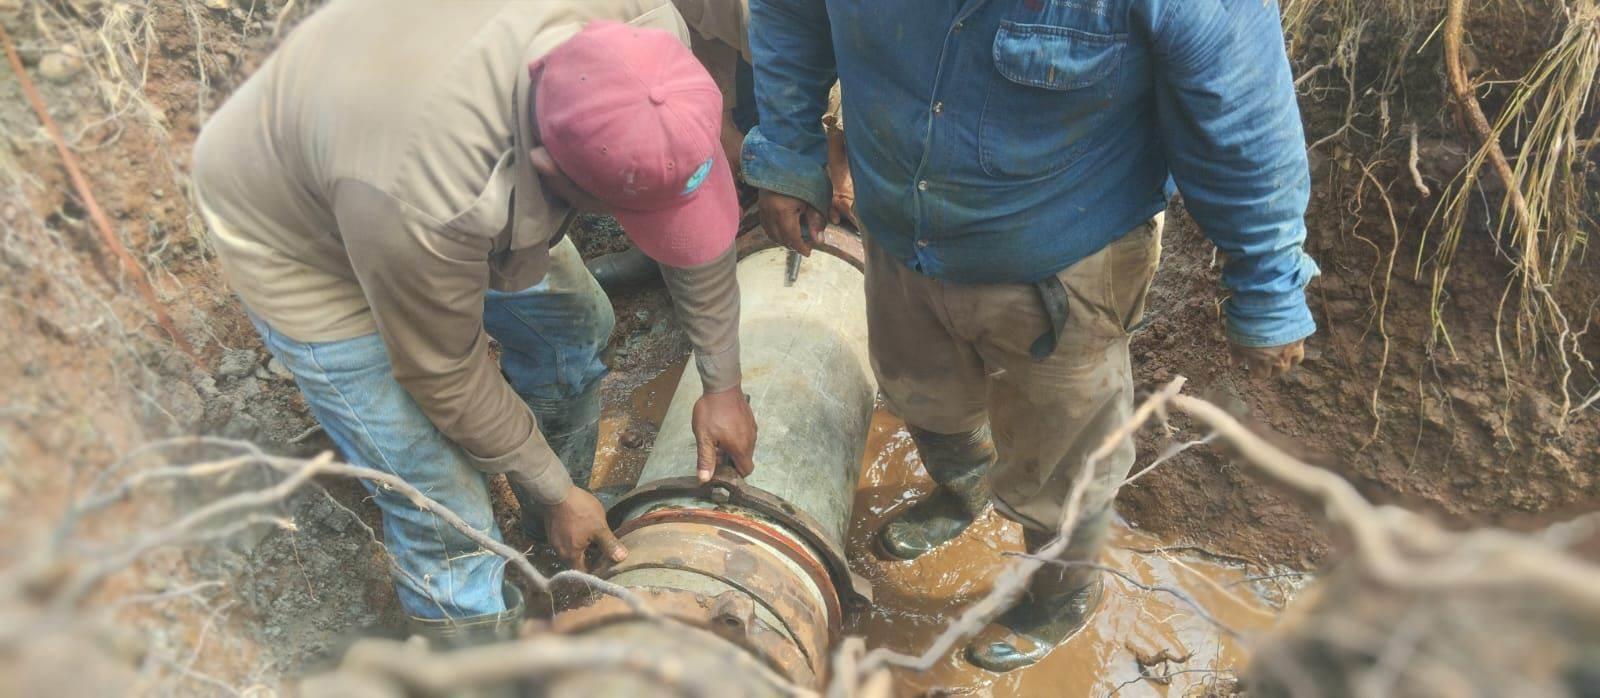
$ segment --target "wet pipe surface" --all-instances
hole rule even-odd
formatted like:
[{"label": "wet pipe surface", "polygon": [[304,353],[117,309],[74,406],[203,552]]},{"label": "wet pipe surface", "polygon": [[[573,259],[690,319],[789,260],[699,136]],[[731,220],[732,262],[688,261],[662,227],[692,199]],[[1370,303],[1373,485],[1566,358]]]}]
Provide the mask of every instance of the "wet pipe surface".
[{"label": "wet pipe surface", "polygon": [[[1165,587],[1188,595],[1216,620],[1245,635],[1271,628],[1279,610],[1268,598],[1283,599],[1286,579],[1278,571],[1218,561],[1118,524],[1099,563],[1124,573],[1139,584],[1108,574],[1104,602],[1086,627],[1038,665],[1006,674],[993,674],[966,663],[959,647],[927,672],[896,671],[896,695],[1051,696],[1186,696],[1228,679],[1247,659],[1243,645],[1174,595],[1148,588]],[[847,633],[863,636],[870,647],[882,646],[909,653],[922,652],[966,606],[982,596],[1009,560],[1005,553],[1022,551],[1020,528],[991,512],[958,539],[914,562],[884,561],[873,550],[872,535],[891,517],[933,487],[922,470],[914,446],[899,420],[881,409],[874,415],[855,500],[848,542],[851,566],[872,583],[875,599],[872,608],[847,618]],[[625,401],[606,406],[596,465],[596,485],[619,484],[635,478],[648,450],[623,444],[643,427],[659,425],[683,369],[677,366],[639,388]]]}]

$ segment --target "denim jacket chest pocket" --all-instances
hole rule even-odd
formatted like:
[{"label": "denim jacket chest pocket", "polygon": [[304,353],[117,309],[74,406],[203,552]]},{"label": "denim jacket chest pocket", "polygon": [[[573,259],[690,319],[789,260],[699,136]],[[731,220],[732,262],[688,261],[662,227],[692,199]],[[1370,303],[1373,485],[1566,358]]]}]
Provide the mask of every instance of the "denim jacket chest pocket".
[{"label": "denim jacket chest pocket", "polygon": [[1099,34],[1066,27],[1004,21],[997,30],[991,54],[995,70],[990,79],[979,127],[979,162],[985,172],[992,176],[1033,177],[1057,172],[1075,163],[1093,144],[1087,136],[1102,122],[1118,92],[1122,62],[1128,43],[1126,34]]}]

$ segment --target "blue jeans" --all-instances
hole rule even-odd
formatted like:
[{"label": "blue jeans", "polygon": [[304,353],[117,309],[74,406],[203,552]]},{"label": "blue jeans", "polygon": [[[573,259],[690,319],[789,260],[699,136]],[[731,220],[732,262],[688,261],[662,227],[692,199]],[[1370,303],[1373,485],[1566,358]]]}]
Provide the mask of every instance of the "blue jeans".
[{"label": "blue jeans", "polygon": [[[299,342],[276,331],[253,313],[251,318],[270,352],[292,372],[312,412],[350,463],[397,475],[492,538],[499,540],[485,474],[474,469],[462,450],[438,430],[393,376],[386,348],[377,334],[330,342]],[[567,240],[553,249],[551,271],[542,283],[520,292],[489,292],[485,298],[484,327],[501,345],[501,367],[509,383],[529,404],[556,402],[584,394],[597,385],[607,370],[599,358],[615,323],[609,300],[584,266],[574,246]],[[502,590],[505,561],[476,544],[436,516],[418,509],[401,495],[365,484],[381,509],[385,542],[395,561],[398,596],[404,610],[413,617],[466,619],[505,611]]]}]

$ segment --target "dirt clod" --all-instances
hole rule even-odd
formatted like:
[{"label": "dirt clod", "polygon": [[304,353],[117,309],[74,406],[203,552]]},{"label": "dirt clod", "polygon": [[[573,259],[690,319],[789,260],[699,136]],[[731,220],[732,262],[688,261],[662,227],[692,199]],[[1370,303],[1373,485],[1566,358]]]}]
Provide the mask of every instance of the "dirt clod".
[{"label": "dirt clod", "polygon": [[259,359],[258,355],[255,351],[246,349],[227,350],[217,368],[217,375],[222,378],[241,378],[251,375],[254,371]]},{"label": "dirt clod", "polygon": [[70,55],[64,52],[55,52],[46,55],[40,59],[38,67],[40,75],[46,79],[56,83],[66,83],[70,81],[83,71],[85,66],[82,58]]}]

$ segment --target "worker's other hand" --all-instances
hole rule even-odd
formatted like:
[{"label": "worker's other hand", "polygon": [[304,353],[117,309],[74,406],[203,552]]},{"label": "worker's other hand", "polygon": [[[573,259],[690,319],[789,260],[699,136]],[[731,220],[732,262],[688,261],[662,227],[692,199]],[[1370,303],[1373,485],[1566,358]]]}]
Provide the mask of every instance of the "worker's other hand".
[{"label": "worker's other hand", "polygon": [[1230,344],[1230,352],[1233,363],[1247,371],[1251,379],[1260,380],[1281,376],[1287,374],[1302,362],[1305,355],[1303,339],[1292,343],[1274,347],[1256,348]]},{"label": "worker's other hand", "polygon": [[859,230],[860,226],[854,210],[855,197],[852,177],[847,162],[841,162],[837,163],[830,161],[828,169],[833,186],[833,192],[829,216],[829,221],[834,224],[849,222]]},{"label": "worker's other hand", "polygon": [[847,220],[859,230],[861,226],[855,215],[854,207],[855,199],[853,179],[849,165],[844,132],[838,129],[828,128],[828,154],[827,171],[832,187],[832,197],[829,217],[830,223],[837,224]]},{"label": "worker's other hand", "polygon": [[697,401],[692,411],[692,427],[697,443],[697,477],[701,483],[709,482],[718,463],[725,455],[742,477],[750,475],[754,469],[753,455],[757,437],[757,428],[753,412],[742,390],[738,386],[728,390],[704,393]]},{"label": "worker's other hand", "polygon": [[550,542],[558,556],[569,566],[580,571],[588,571],[589,567],[586,553],[592,544],[602,558],[615,562],[622,562],[629,555],[626,547],[618,541],[607,523],[604,508],[594,495],[574,485],[563,502],[547,509],[546,522]]},{"label": "worker's other hand", "polygon": [[822,214],[803,200],[767,190],[761,190],[758,205],[762,226],[776,242],[807,257],[813,248],[810,240],[821,241],[826,222]]}]

